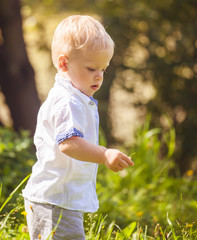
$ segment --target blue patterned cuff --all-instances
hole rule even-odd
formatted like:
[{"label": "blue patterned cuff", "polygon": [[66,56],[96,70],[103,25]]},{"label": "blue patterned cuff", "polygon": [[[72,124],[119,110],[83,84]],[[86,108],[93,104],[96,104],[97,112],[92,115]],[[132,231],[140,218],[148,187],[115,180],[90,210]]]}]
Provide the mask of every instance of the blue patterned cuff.
[{"label": "blue patterned cuff", "polygon": [[75,128],[72,128],[67,131],[57,135],[56,140],[56,142],[58,145],[65,140],[74,136],[78,136],[79,137],[84,138],[84,136],[80,131]]}]

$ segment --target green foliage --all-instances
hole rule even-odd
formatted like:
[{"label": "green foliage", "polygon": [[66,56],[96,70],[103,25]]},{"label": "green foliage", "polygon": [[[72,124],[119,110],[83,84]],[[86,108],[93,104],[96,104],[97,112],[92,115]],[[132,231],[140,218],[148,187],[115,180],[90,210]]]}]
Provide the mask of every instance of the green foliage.
[{"label": "green foliage", "polygon": [[[115,220],[119,227],[124,228],[131,222],[139,222],[144,226],[148,225],[151,229],[157,225],[162,226],[166,226],[167,212],[171,221],[185,222],[187,223],[196,221],[197,209],[197,191],[196,187],[197,181],[193,171],[185,177],[181,178],[173,161],[172,156],[175,145],[175,133],[172,127],[166,131],[156,128],[150,130],[150,119],[148,119],[142,128],[139,129],[136,134],[136,144],[129,152],[137,152],[133,157],[134,167],[126,169],[118,173],[109,172],[104,166],[100,166],[98,177],[97,191],[100,199],[100,214],[108,215],[107,220],[108,224]],[[167,149],[164,152],[163,148]]]},{"label": "green foliage", "polygon": [[12,239],[17,240],[21,239],[19,240],[25,239],[23,240],[29,239],[28,229],[27,228],[25,218],[20,214],[24,212],[23,198],[19,195],[15,203],[9,206],[9,209],[12,205],[12,209],[8,213],[1,215],[4,208],[13,197],[17,197],[14,195],[27,180],[29,177],[28,175],[13,191],[8,197],[5,201],[0,208],[0,240]]},{"label": "green foliage", "polygon": [[19,134],[9,129],[0,127],[0,182],[3,183],[2,196],[0,200],[1,205],[5,199],[5,196],[8,196],[13,190],[27,174],[29,174],[31,170],[31,166],[32,166],[35,160],[35,154],[33,151],[33,147],[32,140],[29,136],[29,133],[26,131],[21,131]]},{"label": "green foliage", "polygon": [[[139,224],[140,223],[134,222],[130,223],[128,226],[122,229],[112,221],[109,225],[105,225],[105,220],[108,218],[106,217],[103,218],[101,214],[99,217],[95,219],[90,217],[89,219],[91,227],[88,230],[86,237],[87,240],[91,239],[96,240],[102,239],[103,240],[115,239],[120,240],[137,240],[135,239],[144,240],[154,239],[157,240],[168,240],[166,239],[173,240],[197,240],[197,225],[193,223],[191,224],[184,224],[177,221],[174,223],[171,222],[168,217],[166,218],[168,225],[169,229],[163,229],[158,223],[154,229],[149,230],[147,225],[144,227]],[[147,233],[151,231],[151,234]]]},{"label": "green foliage", "polygon": [[[148,110],[153,115],[152,122],[157,126],[163,123],[161,117],[164,112],[171,116],[177,135],[177,143],[176,154],[174,157],[182,172],[186,171],[191,161],[194,160],[197,153],[197,138],[196,134],[197,128],[197,123],[195,120],[197,116],[197,111],[195,106],[197,94],[197,84],[196,80],[197,74],[197,67],[196,62],[197,50],[196,13],[197,15],[196,1],[178,0],[173,1],[169,0],[165,1],[149,1],[143,0],[137,1],[121,0],[119,1],[96,1],[99,13],[103,16],[104,21],[108,27],[108,30],[115,41],[116,45],[116,55],[114,61],[115,69],[118,69],[118,77],[120,86],[129,92],[137,94],[136,108],[146,106]],[[152,83],[156,91],[153,97],[145,103],[143,98],[140,98],[135,82]]]},{"label": "green foliage", "polygon": [[[187,170],[190,162],[194,161],[197,155],[197,135],[195,134],[197,130],[197,112],[196,108],[197,94],[197,66],[196,62],[197,50],[197,33],[196,29],[197,25],[196,21],[197,9],[195,0],[179,0],[153,1],[141,0],[137,1],[133,0],[120,0],[116,1],[106,0],[75,0],[71,1],[65,0],[46,0],[38,1],[22,0],[23,5],[29,14],[25,15],[30,24],[34,17],[34,23],[39,30],[37,35],[38,41],[32,41],[37,44],[37,48],[45,46],[49,47],[47,31],[52,24],[49,20],[49,15],[57,19],[61,15],[63,18],[70,14],[82,13],[99,16],[110,34],[114,40],[116,45],[114,58],[111,62],[112,66],[106,76],[102,90],[98,95],[98,99],[105,103],[100,110],[102,114],[101,123],[109,142],[113,140],[111,137],[110,120],[107,116],[107,112],[110,90],[113,81],[118,73],[118,85],[128,92],[133,93],[132,97],[138,96],[135,102],[136,108],[144,106],[152,113],[153,117],[152,121],[156,126],[162,122],[161,117],[164,112],[171,116],[177,135],[177,144],[175,159],[183,173]],[[144,100],[138,90],[136,86],[136,82],[143,83],[148,83],[154,86],[155,94],[150,99]]]},{"label": "green foliage", "polygon": [[[30,175],[24,178],[19,184],[6,199],[0,208],[0,240],[12,239],[16,240],[29,239],[28,229],[27,228],[25,219],[23,218],[22,217],[21,213],[24,208],[24,203],[23,199],[20,195],[16,197],[15,195],[23,184],[26,182]],[[9,208],[11,207],[11,210],[7,213],[2,215],[4,208],[10,201],[14,196],[15,198],[15,203],[10,205]],[[0,199],[2,196],[2,183],[1,185],[0,194]]]},{"label": "green foliage", "polygon": [[[197,180],[192,169],[183,177],[176,171],[176,167],[172,159],[175,146],[175,133],[172,127],[165,131],[159,128],[151,129],[150,124],[150,117],[148,117],[145,124],[136,133],[136,144],[128,150],[128,155],[134,153],[133,158],[135,165],[118,173],[110,172],[104,165],[99,167],[97,186],[97,191],[100,202],[100,210],[95,214],[85,214],[85,223],[86,239],[101,239],[105,240],[114,239],[129,239],[133,240],[138,239],[146,240],[151,239],[162,240],[166,239],[175,240],[197,240],[197,224],[196,220],[197,212],[197,188],[196,190]],[[8,197],[0,207],[4,212],[0,212],[0,239],[25,239],[29,240],[25,219],[22,215],[24,212],[23,200],[19,193],[20,186],[27,180],[25,179],[21,183]],[[6,129],[7,142],[11,141],[16,142],[16,138],[20,142],[28,137],[23,138],[12,134]],[[20,153],[20,156],[24,156],[28,159],[27,155],[32,156],[31,147],[28,151],[26,147],[24,150],[25,154]],[[8,214],[4,206],[9,204],[9,210]],[[0,194],[4,186],[4,182],[0,188]],[[14,195],[17,195],[17,200],[13,199]],[[104,137],[101,138],[104,145]]]}]

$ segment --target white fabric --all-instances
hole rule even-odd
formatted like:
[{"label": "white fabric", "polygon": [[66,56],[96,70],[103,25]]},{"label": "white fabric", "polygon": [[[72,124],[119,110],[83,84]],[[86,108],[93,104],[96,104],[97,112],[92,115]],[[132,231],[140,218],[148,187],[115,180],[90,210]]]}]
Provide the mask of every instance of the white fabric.
[{"label": "white fabric", "polygon": [[37,121],[37,126],[34,138],[34,142],[37,150],[37,161],[33,167],[31,176],[23,192],[24,197],[31,201],[41,203],[50,203],[66,209],[76,210],[84,212],[95,212],[98,208],[98,201],[96,193],[96,178],[98,165],[94,163],[80,161],[71,158],[61,152],[58,147],[58,143],[73,135],[78,135],[82,137],[92,144],[98,144],[99,121],[97,105],[93,99],[88,97],[72,86],[71,82],[63,78],[58,74],[56,76],[56,81],[46,100],[40,108]]}]

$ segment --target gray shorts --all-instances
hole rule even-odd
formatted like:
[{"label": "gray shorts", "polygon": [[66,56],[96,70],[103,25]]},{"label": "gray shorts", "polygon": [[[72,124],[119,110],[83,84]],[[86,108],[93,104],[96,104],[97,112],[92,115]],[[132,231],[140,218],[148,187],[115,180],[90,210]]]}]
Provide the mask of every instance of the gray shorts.
[{"label": "gray shorts", "polygon": [[[54,205],[48,204],[42,204],[29,201],[25,199],[25,210],[27,213],[27,223],[31,240],[43,240],[50,239],[57,240],[85,240],[85,235],[83,225],[83,214],[82,212],[64,209]],[[60,218],[61,215],[61,220]],[[59,224],[58,222],[59,219]]]}]

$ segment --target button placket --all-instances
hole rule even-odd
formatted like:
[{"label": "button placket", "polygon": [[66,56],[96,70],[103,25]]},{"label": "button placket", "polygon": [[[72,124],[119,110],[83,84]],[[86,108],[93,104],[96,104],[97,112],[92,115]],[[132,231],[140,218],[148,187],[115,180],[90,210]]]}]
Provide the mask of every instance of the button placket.
[{"label": "button placket", "polygon": [[89,101],[89,104],[92,106],[95,104],[94,101]]}]

